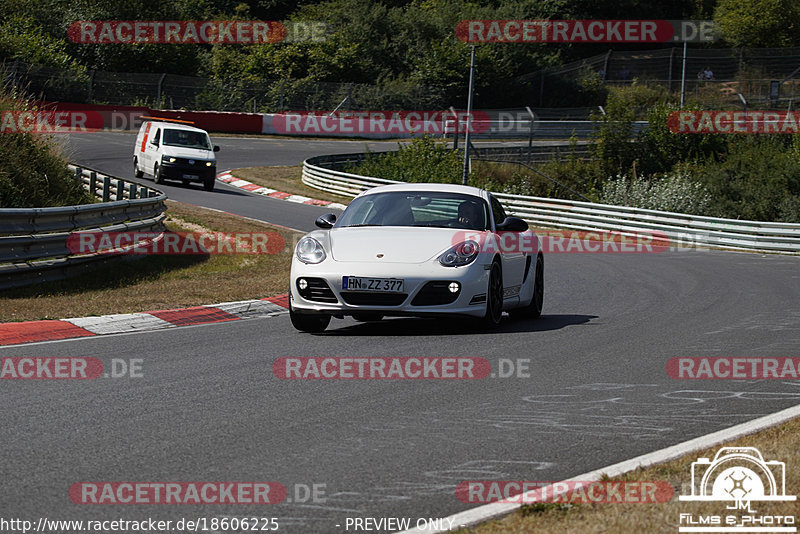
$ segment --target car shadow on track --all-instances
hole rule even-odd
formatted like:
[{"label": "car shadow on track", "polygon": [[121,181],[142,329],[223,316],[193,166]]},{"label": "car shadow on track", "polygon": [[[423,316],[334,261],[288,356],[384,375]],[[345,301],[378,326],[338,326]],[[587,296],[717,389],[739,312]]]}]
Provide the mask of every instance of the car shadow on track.
[{"label": "car shadow on track", "polygon": [[477,321],[447,318],[391,318],[376,322],[369,322],[352,324],[350,320],[341,327],[337,327],[336,319],[327,330],[317,335],[324,336],[418,336],[496,334],[550,331],[574,325],[583,325],[598,317],[593,315],[567,314],[548,314],[535,319],[512,318],[505,315],[500,325],[494,328],[484,327]]}]

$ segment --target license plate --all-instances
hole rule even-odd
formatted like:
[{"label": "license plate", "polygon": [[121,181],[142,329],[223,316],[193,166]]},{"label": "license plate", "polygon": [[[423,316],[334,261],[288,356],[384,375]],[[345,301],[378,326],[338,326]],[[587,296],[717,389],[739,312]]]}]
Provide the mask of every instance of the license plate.
[{"label": "license plate", "polygon": [[199,177],[198,175],[188,174],[184,174],[181,176],[185,179],[199,179]]},{"label": "license plate", "polygon": [[344,276],[342,280],[342,289],[352,291],[367,291],[390,292],[404,292],[404,279],[372,278],[349,276]]}]

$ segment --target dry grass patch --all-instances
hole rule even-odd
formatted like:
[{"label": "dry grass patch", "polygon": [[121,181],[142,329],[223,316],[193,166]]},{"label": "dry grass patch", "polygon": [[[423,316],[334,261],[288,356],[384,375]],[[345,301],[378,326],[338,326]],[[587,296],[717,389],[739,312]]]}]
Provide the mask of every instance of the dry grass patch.
[{"label": "dry grass patch", "polygon": [[236,169],[229,172],[236,177],[265,187],[288,193],[306,196],[317,199],[346,204],[353,198],[333,194],[305,185],[302,181],[302,166],[274,166],[272,167],[256,167]]},{"label": "dry grass patch", "polygon": [[165,255],[131,256],[109,259],[103,266],[73,278],[6,291],[0,299],[0,322],[64,318],[158,310],[230,301],[260,298],[286,292],[293,245],[302,234],[250,219],[168,200],[168,229],[175,231],[197,231],[202,228],[210,231],[232,233],[276,231],[286,241],[283,250],[277,254],[249,255]]},{"label": "dry grass patch", "polygon": [[[691,495],[691,464],[700,457],[712,458],[722,446],[757,447],[766,461],[778,460],[786,463],[786,495],[800,494],[800,418],[789,422],[725,444],[694,453],[680,459],[626,474],[612,479],[623,481],[666,481],[676,489],[671,501],[661,504],[595,504],[561,505],[556,503],[529,505],[502,519],[488,522],[472,528],[457,530],[461,534],[559,533],[602,533],[606,534],[655,533],[674,534],[678,533],[680,513],[685,513],[726,516],[737,512],[725,509],[727,502],[682,502],[677,499],[680,494]],[[758,512],[752,515],[797,515],[800,508],[797,502],[753,502],[750,507]]]}]

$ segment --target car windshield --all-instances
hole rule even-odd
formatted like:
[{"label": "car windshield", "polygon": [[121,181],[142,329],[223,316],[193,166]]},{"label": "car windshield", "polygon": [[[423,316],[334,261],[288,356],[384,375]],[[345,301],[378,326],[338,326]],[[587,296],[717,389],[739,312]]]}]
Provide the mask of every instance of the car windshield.
[{"label": "car windshield", "polygon": [[207,133],[197,131],[173,129],[165,129],[163,136],[163,145],[210,150],[211,146]]},{"label": "car windshield", "polygon": [[352,201],[336,224],[336,228],[363,226],[396,226],[458,228],[482,231],[488,229],[488,213],[486,202],[479,197],[460,193],[425,191],[403,191],[378,193],[359,197]]}]

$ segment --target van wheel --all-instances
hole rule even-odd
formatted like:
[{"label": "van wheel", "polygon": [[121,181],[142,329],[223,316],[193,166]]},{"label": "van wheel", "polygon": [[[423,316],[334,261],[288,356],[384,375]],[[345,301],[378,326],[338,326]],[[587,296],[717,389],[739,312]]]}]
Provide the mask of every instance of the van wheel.
[{"label": "van wheel", "polygon": [[142,178],[143,176],[143,171],[140,170],[138,166],[138,161],[137,157],[133,157],[134,167],[134,176],[137,178]]},{"label": "van wheel", "polygon": [[210,178],[206,178],[204,181],[204,187],[205,191],[212,191],[214,190],[215,182],[215,177],[213,176]]},{"label": "van wheel", "polygon": [[156,163],[154,166],[154,170],[153,174],[154,178],[154,183],[157,184],[163,184],[164,182],[163,176],[161,175],[159,165]]}]

